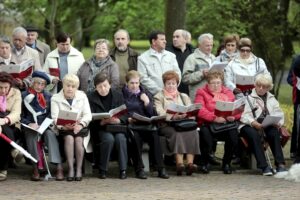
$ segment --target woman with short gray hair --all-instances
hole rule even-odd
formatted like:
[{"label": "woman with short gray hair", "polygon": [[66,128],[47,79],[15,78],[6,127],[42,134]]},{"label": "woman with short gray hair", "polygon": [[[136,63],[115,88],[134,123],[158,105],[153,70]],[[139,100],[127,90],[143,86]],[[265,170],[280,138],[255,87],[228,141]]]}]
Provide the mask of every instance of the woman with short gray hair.
[{"label": "woman with short gray hair", "polygon": [[[268,166],[264,152],[264,148],[262,142],[267,141],[272,151],[274,157],[276,168],[276,172],[279,173],[286,172],[285,166],[285,162],[281,146],[279,129],[284,123],[284,114],[280,108],[279,103],[276,99],[274,95],[269,92],[273,88],[272,77],[268,74],[259,74],[256,78],[255,83],[255,87],[252,91],[251,94],[246,97],[247,98],[245,108],[240,120],[243,123],[240,127],[240,135],[247,140],[251,150],[254,154],[257,162],[257,167],[261,169],[263,175],[268,176],[274,175],[272,169]],[[274,122],[269,125],[264,126],[262,125],[264,120],[268,116],[277,116],[281,118],[278,122]]]},{"label": "woman with short gray hair", "polygon": [[94,91],[95,87],[93,83],[94,78],[96,74],[101,73],[106,74],[111,81],[111,85],[113,89],[119,87],[119,68],[117,64],[113,61],[109,55],[109,41],[105,39],[99,39],[95,41],[94,50],[94,55],[81,66],[77,74],[81,83],[79,89],[87,93],[92,92]]}]

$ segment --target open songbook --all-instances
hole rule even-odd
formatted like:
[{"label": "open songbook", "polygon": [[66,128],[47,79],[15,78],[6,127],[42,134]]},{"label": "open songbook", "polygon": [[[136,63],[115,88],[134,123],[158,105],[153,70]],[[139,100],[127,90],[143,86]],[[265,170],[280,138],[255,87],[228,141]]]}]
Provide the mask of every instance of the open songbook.
[{"label": "open songbook", "polygon": [[136,113],[133,113],[132,118],[140,122],[153,123],[163,121],[165,121],[166,117],[165,115],[161,116],[153,116],[149,118],[150,117],[147,117],[140,115]]},{"label": "open songbook", "polygon": [[167,106],[167,113],[172,114],[177,114],[175,113],[183,114],[187,114],[188,117],[197,115],[198,112],[201,107],[201,105],[200,103],[192,104],[187,106],[181,105],[179,105],[175,103],[172,103]]},{"label": "open songbook", "polygon": [[238,88],[243,92],[248,91],[246,90],[250,90],[254,88],[254,85],[255,77],[253,76],[242,75],[236,74],[236,88]]},{"label": "open songbook", "polygon": [[79,116],[78,112],[73,111],[59,110],[58,118],[56,124],[57,125],[61,125],[63,126],[67,124],[72,124],[76,123],[76,122],[78,118],[78,114]]},{"label": "open songbook", "polygon": [[245,97],[243,97],[233,102],[217,101],[216,100],[216,104],[215,111],[214,112],[216,116],[223,117],[232,116],[243,112],[245,103]]},{"label": "open songbook", "polygon": [[208,69],[211,70],[222,70],[223,72],[224,68],[228,65],[228,62],[222,62],[216,61],[212,63],[212,66]]},{"label": "open songbook", "polygon": [[281,116],[267,115],[264,119],[262,123],[262,127],[266,128],[267,127],[273,125],[277,125],[282,118]]},{"label": "open songbook", "polygon": [[23,79],[31,75],[33,71],[34,61],[33,59],[28,59],[30,60],[23,61],[22,63],[18,64],[2,65],[0,68],[0,72],[6,72],[10,74],[15,78],[18,78]]},{"label": "open songbook", "polygon": [[54,119],[46,118],[39,127],[38,129],[34,129],[31,127],[27,125],[22,123],[22,127],[23,125],[24,127],[32,130],[37,132],[42,135],[48,127],[52,124],[53,120]]},{"label": "open songbook", "polygon": [[118,117],[122,115],[127,113],[127,108],[125,104],[122,105],[116,108],[112,109],[108,112],[102,113],[92,113],[93,120],[98,120],[108,118],[114,117]]}]

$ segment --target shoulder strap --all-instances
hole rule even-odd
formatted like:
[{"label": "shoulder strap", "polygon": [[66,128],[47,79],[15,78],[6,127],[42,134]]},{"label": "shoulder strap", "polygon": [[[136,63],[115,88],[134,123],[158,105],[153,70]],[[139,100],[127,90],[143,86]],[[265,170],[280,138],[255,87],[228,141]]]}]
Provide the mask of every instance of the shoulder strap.
[{"label": "shoulder strap", "polygon": [[258,58],[257,56],[256,65],[256,72],[259,72],[260,68],[259,56]]},{"label": "shoulder strap", "polygon": [[249,97],[247,94],[246,98],[248,102],[252,112],[254,118],[256,118],[256,114],[255,113],[256,109],[254,109],[252,104],[249,99]]},{"label": "shoulder strap", "polygon": [[186,106],[186,101],[185,103],[183,96],[182,98],[182,93],[179,94],[182,102],[183,102],[184,106]]}]

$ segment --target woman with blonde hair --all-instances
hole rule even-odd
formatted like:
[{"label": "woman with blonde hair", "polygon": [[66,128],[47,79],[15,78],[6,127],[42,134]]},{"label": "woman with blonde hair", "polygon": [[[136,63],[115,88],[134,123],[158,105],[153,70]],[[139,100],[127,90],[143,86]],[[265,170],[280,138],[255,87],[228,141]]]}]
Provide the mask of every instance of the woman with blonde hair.
[{"label": "woman with blonde hair", "polygon": [[[88,99],[86,95],[83,91],[78,91],[79,84],[79,80],[77,76],[72,74],[67,74],[63,80],[63,89],[58,93],[53,96],[51,102],[51,114],[57,129],[58,129],[59,135],[63,136],[64,140],[64,146],[68,167],[68,174],[67,181],[74,181],[72,180],[81,181],[82,179],[82,166],[84,155],[84,144],[88,143],[83,140],[89,140],[88,133],[88,126],[92,118],[91,112]],[[70,123],[63,125],[57,125],[58,117],[60,110],[69,111],[74,111],[78,113],[78,118],[76,122],[71,124]],[[75,153],[76,165],[76,174],[74,171],[74,155]]]}]

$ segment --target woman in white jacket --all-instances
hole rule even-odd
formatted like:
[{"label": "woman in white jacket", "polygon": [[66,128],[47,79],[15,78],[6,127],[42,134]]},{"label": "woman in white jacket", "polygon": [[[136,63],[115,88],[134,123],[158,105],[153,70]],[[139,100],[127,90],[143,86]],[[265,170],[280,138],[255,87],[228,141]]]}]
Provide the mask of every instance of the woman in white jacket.
[{"label": "woman in white jacket", "polygon": [[244,91],[236,87],[236,75],[248,76],[252,76],[256,77],[258,74],[265,73],[269,73],[267,69],[266,65],[263,59],[256,57],[252,52],[252,43],[250,39],[248,38],[241,38],[239,42],[239,52],[237,56],[232,60],[228,64],[225,69],[225,85],[231,89],[234,93],[235,94],[248,93],[252,90]]},{"label": "woman in white jacket", "polygon": [[[281,146],[279,129],[284,123],[284,114],[281,109],[278,102],[274,96],[274,95],[269,92],[273,86],[272,81],[272,77],[268,74],[260,74],[256,77],[255,84],[255,88],[253,89],[251,94],[246,97],[247,98],[245,108],[240,120],[243,124],[240,126],[240,130],[241,136],[247,140],[251,150],[254,154],[257,161],[257,167],[262,169],[263,175],[269,176],[273,175],[272,170],[267,164],[262,142],[267,141],[272,151],[274,157],[276,168],[277,173],[285,172],[285,162]],[[267,115],[274,116],[279,116],[280,118],[279,122],[276,123],[275,121],[268,126],[263,126],[262,123]]]},{"label": "woman in white jacket", "polygon": [[[82,179],[82,166],[84,154],[84,139],[88,134],[88,126],[92,118],[91,112],[88,99],[85,93],[81,91],[77,90],[79,86],[79,80],[77,76],[73,74],[67,74],[63,80],[63,89],[58,93],[54,95],[51,100],[51,114],[57,129],[59,130],[59,134],[64,137],[64,146],[68,167],[68,174],[67,181],[74,181],[72,180],[81,181]],[[59,113],[61,110],[68,111],[73,111],[77,112],[78,116],[76,123],[71,123],[64,119],[59,119]],[[74,154],[75,152],[76,164],[76,176],[74,170]],[[60,123],[63,125],[59,125],[58,121],[64,121],[68,123]]]}]

